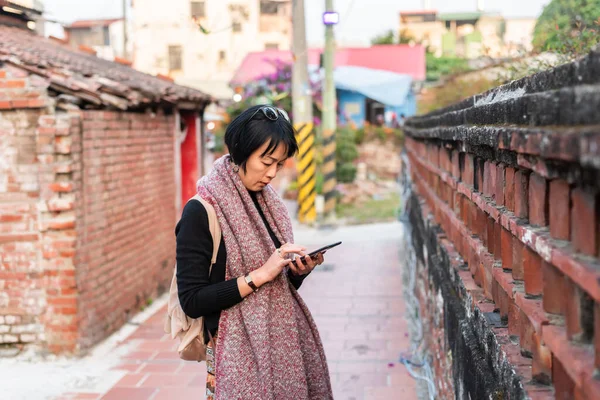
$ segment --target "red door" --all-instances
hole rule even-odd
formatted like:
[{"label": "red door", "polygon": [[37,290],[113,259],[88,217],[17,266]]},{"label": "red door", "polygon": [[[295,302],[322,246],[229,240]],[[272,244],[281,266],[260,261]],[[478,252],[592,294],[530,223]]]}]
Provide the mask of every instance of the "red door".
[{"label": "red door", "polygon": [[186,126],[186,135],[185,139],[181,144],[181,173],[182,209],[190,198],[197,194],[196,185],[199,175],[198,166],[200,165],[198,144],[200,139],[196,137],[199,130],[197,127],[197,113],[181,113],[181,118]]}]

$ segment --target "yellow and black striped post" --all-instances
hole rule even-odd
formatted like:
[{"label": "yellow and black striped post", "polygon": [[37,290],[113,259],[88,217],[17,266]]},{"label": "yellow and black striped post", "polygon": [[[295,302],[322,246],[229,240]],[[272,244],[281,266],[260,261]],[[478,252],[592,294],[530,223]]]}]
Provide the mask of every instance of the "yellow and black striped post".
[{"label": "yellow and black striped post", "polygon": [[336,151],[335,132],[332,130],[323,130],[323,165],[322,165],[323,181],[324,210],[323,211],[325,217],[334,216],[336,203],[335,192],[335,188],[337,183],[336,176]]},{"label": "yellow and black striped post", "polygon": [[303,124],[296,124],[295,128],[297,132],[297,141],[299,146],[299,150],[297,166],[298,178],[298,218],[301,223],[311,223],[315,222],[317,213],[315,208],[316,190],[316,169],[314,157],[314,144],[315,140],[314,127],[313,123],[307,123]]}]

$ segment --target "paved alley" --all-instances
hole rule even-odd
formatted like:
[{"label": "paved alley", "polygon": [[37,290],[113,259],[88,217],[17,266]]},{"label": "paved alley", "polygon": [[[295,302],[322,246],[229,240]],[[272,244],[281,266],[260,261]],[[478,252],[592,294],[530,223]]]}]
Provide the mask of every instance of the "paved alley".
[{"label": "paved alley", "polygon": [[[401,285],[401,270],[398,253],[401,225],[394,223],[327,230],[297,229],[296,242],[312,248],[340,240],[344,243],[327,254],[325,263],[306,280],[300,292],[311,310],[321,333],[329,363],[335,398],[343,400],[416,399],[415,383],[402,365],[397,362],[399,353],[410,347],[404,316],[405,311]],[[205,366],[192,363],[185,363],[179,360],[174,350],[176,343],[163,336],[162,325],[165,311],[163,306],[118,346],[128,348],[106,376],[116,383],[100,392],[73,390],[58,397],[58,399],[154,400],[188,398],[203,398],[205,379]]]}]

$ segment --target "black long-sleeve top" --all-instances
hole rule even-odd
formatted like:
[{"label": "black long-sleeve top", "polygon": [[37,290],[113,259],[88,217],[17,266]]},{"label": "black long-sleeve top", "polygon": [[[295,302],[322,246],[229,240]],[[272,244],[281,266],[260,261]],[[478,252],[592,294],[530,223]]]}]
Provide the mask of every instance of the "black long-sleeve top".
[{"label": "black long-sleeve top", "polygon": [[[192,200],[185,205],[182,216],[175,229],[176,239],[177,280],[179,300],[183,311],[191,318],[204,317],[205,333],[209,331],[212,335],[216,334],[221,311],[237,304],[242,300],[237,284],[237,277],[225,281],[226,251],[223,237],[219,247],[216,260],[209,277],[209,270],[213,249],[213,241],[210,232],[207,211],[200,202]],[[277,248],[281,245],[268,223],[257,201],[255,193],[249,192],[266,226],[272,240]],[[298,289],[306,275],[296,276],[289,271],[288,276],[291,284]],[[208,335],[205,334],[205,340],[208,340]]]}]

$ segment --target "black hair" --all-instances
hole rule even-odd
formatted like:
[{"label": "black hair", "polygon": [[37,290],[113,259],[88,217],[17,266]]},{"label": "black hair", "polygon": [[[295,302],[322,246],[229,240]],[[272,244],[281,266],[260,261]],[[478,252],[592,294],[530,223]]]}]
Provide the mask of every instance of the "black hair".
[{"label": "black hair", "polygon": [[263,112],[258,110],[266,105],[259,105],[248,108],[244,111],[229,124],[226,130],[224,140],[232,160],[237,165],[238,165],[246,171],[246,163],[251,154],[263,145],[268,142],[269,144],[262,157],[272,154],[281,143],[287,148],[287,158],[294,156],[298,150],[298,146],[295,135],[295,131],[291,123],[282,115],[278,111],[278,118],[274,121],[267,118]]}]

